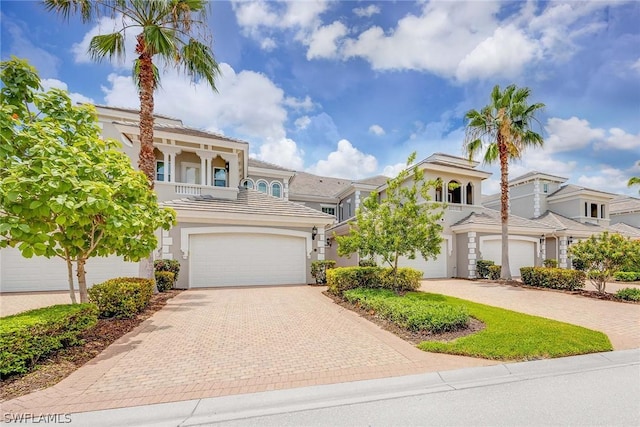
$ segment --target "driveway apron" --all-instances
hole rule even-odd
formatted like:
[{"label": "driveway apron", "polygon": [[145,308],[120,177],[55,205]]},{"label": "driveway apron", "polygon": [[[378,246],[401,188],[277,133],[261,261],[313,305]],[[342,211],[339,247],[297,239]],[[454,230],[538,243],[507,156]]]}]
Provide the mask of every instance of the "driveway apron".
[{"label": "driveway apron", "polygon": [[423,352],[403,340],[336,304],[321,293],[324,288],[298,286],[294,287],[279,287],[208,289],[186,291],[169,301],[165,307],[130,333],[115,342],[96,358],[53,387],[2,403],[3,412],[38,413],[69,413],[297,387],[353,381],[494,364],[498,362],[472,358]]},{"label": "driveway apron", "polygon": [[529,289],[501,284],[493,282],[460,280],[426,280],[422,282],[421,290],[426,292],[439,293],[520,312],[566,322],[602,332],[607,334],[615,350],[619,350],[640,348],[640,305],[601,300],[569,294],[557,291]]}]

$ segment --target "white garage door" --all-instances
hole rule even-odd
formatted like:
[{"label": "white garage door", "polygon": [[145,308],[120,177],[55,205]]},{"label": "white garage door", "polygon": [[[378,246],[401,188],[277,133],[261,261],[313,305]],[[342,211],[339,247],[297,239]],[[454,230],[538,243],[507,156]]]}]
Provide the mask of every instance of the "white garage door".
[{"label": "white garage door", "polygon": [[441,245],[440,253],[435,260],[432,258],[425,260],[419,252],[414,260],[403,257],[399,258],[399,266],[404,267],[409,267],[423,272],[423,278],[442,278],[447,277],[447,243],[445,239]]},{"label": "white garage door", "polygon": [[306,268],[305,239],[300,237],[266,234],[253,234],[233,233],[231,234],[213,234],[191,235],[189,251],[190,257],[190,287],[244,286],[253,285],[273,285],[306,284]]},{"label": "white garage door", "polygon": [[[5,248],[0,251],[0,291],[5,292],[48,291],[68,290],[67,268],[65,260],[59,258],[33,257],[29,259],[22,257],[21,253],[16,248]],[[110,257],[95,257],[88,260],[86,266],[86,277],[88,287],[111,278],[120,277],[136,277],[139,273],[138,263],[125,262],[122,258],[114,256]],[[74,283],[77,288],[77,280],[75,274],[75,263],[74,265]]]},{"label": "white garage door", "polygon": [[[535,266],[535,243],[521,240],[509,240],[509,263],[512,276],[517,277],[521,276],[520,267],[528,267]],[[481,255],[482,259],[487,260],[494,261],[496,265],[501,265],[501,240],[491,240],[483,242],[481,249]]]}]

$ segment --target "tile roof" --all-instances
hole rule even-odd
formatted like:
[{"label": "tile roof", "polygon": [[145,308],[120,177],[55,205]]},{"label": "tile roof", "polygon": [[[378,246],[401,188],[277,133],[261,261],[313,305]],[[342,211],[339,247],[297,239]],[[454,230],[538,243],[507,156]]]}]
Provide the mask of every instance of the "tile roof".
[{"label": "tile roof", "polygon": [[[245,144],[249,145],[248,142],[226,136],[213,132],[192,128],[186,126],[163,123],[154,123],[154,130],[174,132],[180,134],[208,138],[213,138],[226,141]],[[112,123],[127,126],[139,126],[139,122],[123,121],[115,121]]]},{"label": "tile roof", "polygon": [[289,169],[276,165],[272,163],[266,162],[259,160],[250,157],[248,161],[249,166],[252,167],[271,169],[275,169],[276,170],[293,172],[293,170]]},{"label": "tile roof", "polygon": [[[138,114],[139,114],[141,110],[128,108],[120,107],[108,106],[99,104],[91,104],[99,108],[111,110],[125,112],[129,113]],[[156,113],[153,113],[154,117],[162,118],[166,119],[179,121],[182,122],[180,119],[173,117]]]},{"label": "tile roof", "polygon": [[[455,226],[469,224],[480,225],[490,225],[501,226],[501,221],[500,212],[496,210],[488,208],[479,208],[463,219],[452,225]],[[539,229],[545,229],[547,226],[538,222],[517,216],[513,215],[509,215],[509,226]]]},{"label": "tile roof", "polygon": [[176,209],[188,209],[192,211],[209,211],[217,213],[248,214],[255,214],[267,216],[282,216],[327,219],[335,219],[333,215],[329,215],[303,205],[264,194],[256,190],[240,188],[237,200],[218,199],[211,196],[198,196],[162,202],[162,205]]},{"label": "tile roof", "polygon": [[625,223],[617,223],[609,226],[610,231],[618,233],[628,237],[640,239],[640,229],[632,226]]},{"label": "tile roof", "polygon": [[607,230],[607,229],[599,225],[588,223],[583,223],[550,211],[547,211],[539,217],[532,220],[533,221],[538,222],[556,230],[564,230],[578,232],[585,232],[593,234],[596,233],[600,233]]},{"label": "tile roof", "polygon": [[334,197],[340,192],[347,188],[351,184],[351,180],[336,178],[319,176],[304,172],[297,172],[290,182],[289,188],[290,194],[322,196],[327,197]]},{"label": "tile roof", "polygon": [[386,184],[389,177],[382,175],[379,175],[375,176],[359,180],[353,181],[355,183],[370,185],[380,186]]},{"label": "tile roof", "polygon": [[632,212],[640,212],[640,199],[633,197],[620,195],[610,201],[609,210],[611,214],[618,214]]},{"label": "tile roof", "polygon": [[585,190],[600,193],[604,195],[608,195],[613,196],[613,194],[598,190],[577,186],[572,184],[568,184],[561,187],[554,192],[548,195],[547,197],[551,197],[556,196],[568,194]]}]

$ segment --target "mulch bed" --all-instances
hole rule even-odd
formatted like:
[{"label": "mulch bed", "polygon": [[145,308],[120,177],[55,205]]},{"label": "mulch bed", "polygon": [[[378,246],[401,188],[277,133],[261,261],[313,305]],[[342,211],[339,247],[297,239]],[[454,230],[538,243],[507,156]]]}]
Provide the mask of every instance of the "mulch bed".
[{"label": "mulch bed", "polygon": [[0,381],[0,402],[8,400],[50,387],[58,383],[87,362],[95,357],[116,340],[129,332],[164,306],[168,300],[179,294],[182,290],[173,290],[153,295],[149,305],[133,319],[99,319],[97,325],[80,336],[85,344],[59,350],[38,362],[34,370],[28,373],[11,376]]},{"label": "mulch bed", "polygon": [[393,322],[378,316],[375,312],[364,309],[358,305],[346,301],[340,297],[332,294],[325,290],[323,294],[331,299],[337,304],[347,309],[355,312],[384,329],[396,335],[404,340],[416,345],[424,341],[433,341],[448,342],[480,331],[485,328],[485,324],[477,319],[471,317],[467,327],[456,331],[436,334],[426,331],[411,331],[401,327]]},{"label": "mulch bed", "polygon": [[473,281],[488,283],[495,283],[541,291],[545,291],[556,292],[574,295],[578,295],[590,298],[632,304],[640,304],[640,301],[633,301],[621,299],[614,294],[608,293],[597,293],[599,292],[584,289],[578,290],[567,290],[546,288],[531,286],[525,284],[519,281],[513,280],[509,281],[505,280],[476,279]]}]

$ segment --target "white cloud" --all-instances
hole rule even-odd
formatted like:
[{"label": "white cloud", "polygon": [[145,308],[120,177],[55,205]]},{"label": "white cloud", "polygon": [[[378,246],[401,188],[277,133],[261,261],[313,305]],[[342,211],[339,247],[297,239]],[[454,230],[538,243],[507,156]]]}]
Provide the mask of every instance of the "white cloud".
[{"label": "white cloud", "polygon": [[380,126],[376,124],[369,126],[369,132],[375,135],[380,136],[385,134],[385,130]]},{"label": "white cloud", "polygon": [[[254,138],[277,141],[284,139],[286,135],[284,127],[287,117],[284,92],[268,78],[262,74],[251,71],[242,71],[237,73],[226,62],[220,65],[222,74],[217,82],[219,93],[215,93],[203,82],[194,85],[183,75],[172,69],[165,71],[161,77],[161,86],[155,95],[155,110],[159,113],[181,118],[187,125],[212,130],[227,130],[225,133],[244,138]],[[131,78],[115,74],[108,76],[109,85],[103,88],[107,105],[135,108],[139,108],[139,98]]]},{"label": "white cloud", "polygon": [[384,167],[382,174],[383,175],[392,178],[396,177],[400,172],[406,168],[406,163],[397,163],[393,165],[388,165]]},{"label": "white cloud", "polygon": [[356,148],[346,139],[343,139],[338,142],[337,150],[330,153],[326,160],[321,160],[307,169],[308,172],[319,175],[326,176],[355,179],[359,179],[372,176],[376,173],[378,166],[377,160],[374,156],[363,153]]},{"label": "white cloud", "polygon": [[58,70],[62,63],[60,59],[46,50],[42,46],[38,46],[31,41],[26,33],[28,30],[25,24],[19,21],[14,22],[4,14],[0,12],[0,19],[3,29],[6,29],[10,37],[6,37],[3,41],[3,52],[6,51],[3,55],[3,60],[10,58],[6,58],[7,52],[15,52],[19,57],[28,59],[30,64],[36,68],[41,77],[56,77],[58,74]]},{"label": "white cloud", "polygon": [[606,165],[601,165],[598,169],[598,173],[587,176],[588,175],[581,175],[577,180],[578,185],[597,190],[615,193],[626,193],[631,194],[627,185],[628,180],[630,176],[622,170]]},{"label": "white cloud", "polygon": [[303,162],[304,151],[298,148],[296,142],[288,138],[283,138],[278,140],[270,140],[262,144],[256,157],[260,160],[268,162],[294,170],[300,170],[303,168],[304,160]]},{"label": "white cloud", "polygon": [[634,62],[631,66],[631,69],[634,70],[640,74],[640,58]]},{"label": "white cloud", "polygon": [[309,60],[317,58],[325,58],[329,59],[337,57],[338,44],[338,40],[344,37],[348,31],[346,26],[342,23],[338,21],[334,21],[332,24],[320,27],[312,33],[310,37],[309,46],[306,57]]},{"label": "white cloud", "polygon": [[558,118],[549,118],[545,127],[546,131],[550,134],[545,143],[545,148],[552,152],[559,152],[575,150],[585,147],[595,141],[604,138],[606,132],[602,129],[596,128],[591,128],[588,121],[574,116],[566,120]]},{"label": "white cloud", "polygon": [[261,48],[266,51],[271,51],[277,47],[277,43],[276,42],[273,38],[267,37],[261,41]]},{"label": "white cloud", "polygon": [[300,100],[293,97],[286,97],[284,100],[284,105],[295,110],[300,110],[307,111],[312,110],[315,106],[311,98],[307,95],[304,99]]},{"label": "white cloud", "polygon": [[598,149],[612,149],[610,148],[621,150],[635,150],[637,154],[640,151],[640,134],[635,135],[626,133],[625,131],[619,128],[612,128],[608,130],[610,135],[604,143],[596,144],[595,148]]},{"label": "white cloud", "polygon": [[79,93],[71,92],[68,91],[68,87],[66,83],[56,79],[42,79],[41,83],[45,92],[52,88],[55,88],[67,91],[72,103],[76,104],[79,103],[88,103],[95,104],[94,100]]},{"label": "white cloud", "polygon": [[302,116],[295,120],[294,124],[298,130],[302,130],[306,129],[311,122],[311,120],[309,116]]},{"label": "white cloud", "polygon": [[520,30],[512,26],[497,28],[492,36],[486,39],[479,44],[467,55],[460,61],[456,73],[458,80],[467,81],[477,78],[481,79],[490,78],[497,75],[508,77],[516,77],[527,63],[540,56],[539,48],[534,41],[530,39]]},{"label": "white cloud", "polygon": [[381,11],[379,7],[375,5],[370,5],[365,8],[365,7],[354,8],[353,11],[357,16],[362,17],[370,17],[376,14],[379,14]]}]

